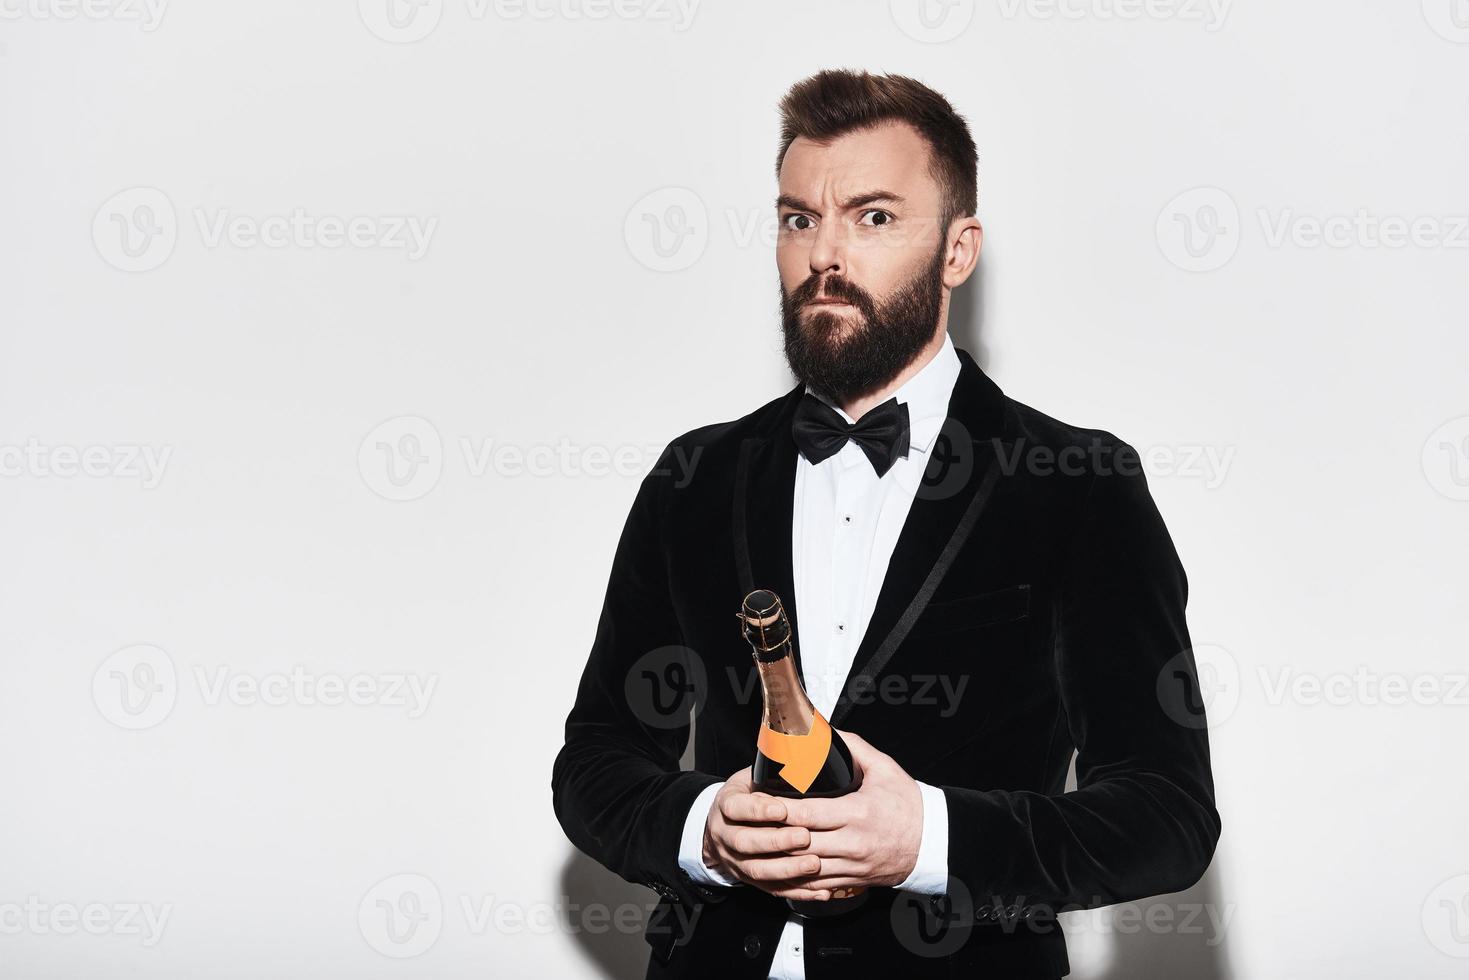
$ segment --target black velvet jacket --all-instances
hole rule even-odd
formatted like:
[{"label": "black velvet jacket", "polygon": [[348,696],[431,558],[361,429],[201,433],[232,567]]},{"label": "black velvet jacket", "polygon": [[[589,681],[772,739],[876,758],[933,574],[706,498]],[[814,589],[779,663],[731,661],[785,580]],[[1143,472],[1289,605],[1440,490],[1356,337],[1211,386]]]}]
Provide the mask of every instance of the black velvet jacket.
[{"label": "black velvet jacket", "polygon": [[[936,900],[883,888],[847,917],[805,924],[806,977],[894,976],[1059,977],[1069,970],[1057,913],[1183,890],[1205,873],[1219,835],[1206,734],[1185,617],[1186,578],[1132,448],[1106,432],[1074,428],[1008,399],[963,350],[949,412],[831,721],[893,756],[913,777],[943,789],[949,810],[949,894]],[[616,551],[600,621],[552,776],[554,812],[574,845],[625,879],[646,884],[663,896],[647,927],[651,977],[766,977],[787,914],[784,902],[750,886],[705,889],[685,876],[676,862],[683,822],[698,792],[753,762],[761,692],[735,614],[752,587],[774,589],[799,625],[791,562],[793,484],[797,454],[789,429],[801,386],[743,418],[694,430],[674,441],[639,490]],[[1077,790],[1062,792],[1073,750],[1077,751]],[[694,769],[679,771],[692,726]]]}]

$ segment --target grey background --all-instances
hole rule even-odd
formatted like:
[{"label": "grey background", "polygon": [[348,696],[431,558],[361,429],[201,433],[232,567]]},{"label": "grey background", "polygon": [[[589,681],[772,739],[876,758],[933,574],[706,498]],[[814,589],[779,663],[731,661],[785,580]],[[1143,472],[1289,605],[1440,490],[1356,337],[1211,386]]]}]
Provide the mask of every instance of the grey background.
[{"label": "grey background", "polygon": [[[1191,892],[1068,922],[1076,978],[1460,977],[1469,948],[1463,549],[1469,516],[1465,194],[1469,13],[1461,3],[1072,3],[544,4],[353,3],[141,6],[33,0],[7,5],[0,35],[0,266],[4,271],[0,375],[0,977],[639,976],[647,954],[636,921],[653,897],[573,853],[550,814],[549,772],[597,616],[612,550],[641,475],[675,434],[744,413],[784,391],[772,242],[777,99],[790,83],[824,66],[911,73],[947,94],[969,120],[980,150],[981,271],[958,298],[952,331],[1010,394],[1072,423],[1107,428],[1153,455],[1148,477],[1191,577],[1190,622],[1209,690],[1224,839],[1210,874]],[[431,688],[416,709],[388,689],[408,676]],[[336,684],[365,703],[325,704]]]}]

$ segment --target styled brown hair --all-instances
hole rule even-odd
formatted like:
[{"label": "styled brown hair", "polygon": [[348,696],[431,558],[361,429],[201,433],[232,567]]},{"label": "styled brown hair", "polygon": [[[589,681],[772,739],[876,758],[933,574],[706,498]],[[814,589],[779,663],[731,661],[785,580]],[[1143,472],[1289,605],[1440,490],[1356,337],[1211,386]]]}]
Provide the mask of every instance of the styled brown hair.
[{"label": "styled brown hair", "polygon": [[799,136],[824,145],[845,134],[892,121],[903,121],[914,127],[930,146],[930,173],[941,189],[944,212],[941,223],[945,227],[956,217],[975,215],[977,204],[977,150],[967,124],[943,95],[912,78],[893,74],[876,75],[844,69],[828,69],[794,84],[781,101],[782,137],[776,164],[777,177],[789,146]]}]

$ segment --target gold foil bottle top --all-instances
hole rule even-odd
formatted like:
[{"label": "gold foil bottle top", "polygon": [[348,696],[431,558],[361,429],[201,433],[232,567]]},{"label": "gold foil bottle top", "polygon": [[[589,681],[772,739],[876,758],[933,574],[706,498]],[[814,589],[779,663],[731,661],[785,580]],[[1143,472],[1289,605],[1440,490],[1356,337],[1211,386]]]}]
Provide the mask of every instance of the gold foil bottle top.
[{"label": "gold foil bottle top", "polygon": [[788,652],[791,636],[790,622],[779,597],[769,590],[757,589],[745,597],[739,617],[743,624],[743,636],[751,644],[756,658],[766,662],[784,657]]}]

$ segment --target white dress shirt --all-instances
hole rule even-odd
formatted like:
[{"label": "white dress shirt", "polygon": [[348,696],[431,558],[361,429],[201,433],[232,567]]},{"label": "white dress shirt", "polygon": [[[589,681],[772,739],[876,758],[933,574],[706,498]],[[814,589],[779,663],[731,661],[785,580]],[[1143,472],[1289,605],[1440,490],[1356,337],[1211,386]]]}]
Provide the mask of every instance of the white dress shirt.
[{"label": "white dress shirt", "polygon": [[[797,629],[804,685],[816,709],[830,719],[872,614],[895,547],[947,412],[961,363],[947,334],[942,348],[893,395],[909,407],[910,449],[880,478],[859,446],[849,440],[836,454],[814,465],[797,453],[793,506],[792,553]],[[914,872],[895,887],[925,894],[943,894],[947,884],[948,814],[943,791],[920,782],[924,827]],[[736,885],[740,883],[704,866],[701,845],[709,811],[721,784],[713,784],[696,798],[686,819],[679,854],[679,865],[695,880],[711,885]],[[774,980],[804,980],[803,925],[794,914],[786,922],[769,976]],[[847,423],[855,421],[838,406],[832,405]]]}]

